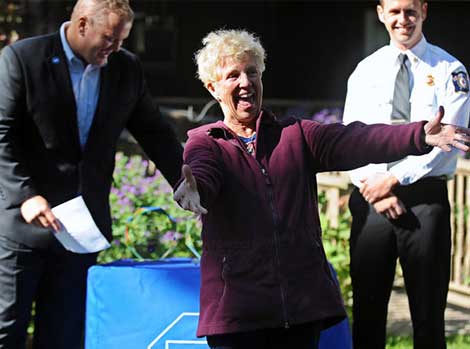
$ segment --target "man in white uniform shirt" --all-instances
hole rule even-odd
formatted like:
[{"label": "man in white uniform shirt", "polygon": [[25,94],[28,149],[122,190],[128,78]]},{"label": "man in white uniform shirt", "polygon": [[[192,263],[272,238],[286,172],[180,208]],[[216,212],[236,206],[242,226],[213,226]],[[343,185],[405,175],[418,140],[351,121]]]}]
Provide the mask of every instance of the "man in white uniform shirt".
[{"label": "man in white uniform shirt", "polygon": [[[372,164],[350,172],[351,179],[356,187],[351,196],[349,205],[353,218],[350,241],[351,273],[353,288],[353,333],[354,347],[360,349],[376,349],[385,348],[387,308],[395,273],[397,257],[399,258],[403,271],[413,325],[414,349],[445,348],[444,316],[450,272],[450,209],[447,194],[446,180],[453,176],[456,166],[458,151],[445,152],[436,148],[426,155],[409,157],[393,164]],[[420,120],[433,117],[441,105],[446,110],[443,122],[463,126],[468,125],[469,105],[468,77],[465,67],[455,58],[440,48],[428,43],[422,33],[422,26],[427,14],[427,2],[418,0],[381,0],[377,6],[378,19],[384,24],[390,36],[390,44],[380,49],[360,62],[348,81],[348,91],[345,105],[344,122],[348,123],[359,120],[365,123],[400,123]]]}]

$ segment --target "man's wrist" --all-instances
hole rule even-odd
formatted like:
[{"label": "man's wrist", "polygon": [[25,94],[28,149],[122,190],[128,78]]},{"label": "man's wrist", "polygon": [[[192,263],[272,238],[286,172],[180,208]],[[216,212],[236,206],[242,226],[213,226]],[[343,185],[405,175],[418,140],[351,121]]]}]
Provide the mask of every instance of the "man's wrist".
[{"label": "man's wrist", "polygon": [[394,187],[395,187],[401,183],[399,181],[391,172],[387,180],[389,186],[391,191]]}]

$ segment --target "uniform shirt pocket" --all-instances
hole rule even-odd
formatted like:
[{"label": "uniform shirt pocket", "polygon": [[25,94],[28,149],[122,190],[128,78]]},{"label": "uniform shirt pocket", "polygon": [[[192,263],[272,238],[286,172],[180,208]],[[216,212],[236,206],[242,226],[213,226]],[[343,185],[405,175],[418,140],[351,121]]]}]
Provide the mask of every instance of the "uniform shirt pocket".
[{"label": "uniform shirt pocket", "polygon": [[422,120],[429,119],[433,117],[437,111],[436,96],[434,88],[430,86],[426,86],[426,88],[417,89],[413,89],[412,94],[410,100],[411,105],[411,109],[412,121],[417,121]]},{"label": "uniform shirt pocket", "polygon": [[[374,115],[375,120],[372,122],[377,123],[390,123],[391,116],[393,107],[393,85],[392,87],[384,85],[377,85],[372,88],[373,94],[369,100],[372,101],[377,101],[376,110],[370,111],[370,115]],[[372,102],[371,105],[375,105]]]}]

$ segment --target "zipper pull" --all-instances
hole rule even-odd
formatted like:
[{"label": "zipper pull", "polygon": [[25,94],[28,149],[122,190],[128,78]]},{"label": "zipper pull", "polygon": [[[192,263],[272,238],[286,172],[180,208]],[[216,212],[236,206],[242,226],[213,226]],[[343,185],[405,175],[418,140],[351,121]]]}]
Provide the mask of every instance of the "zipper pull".
[{"label": "zipper pull", "polygon": [[271,185],[271,182],[267,172],[265,168],[264,167],[260,167],[261,169],[261,171],[263,175],[265,178],[265,180],[266,184]]}]

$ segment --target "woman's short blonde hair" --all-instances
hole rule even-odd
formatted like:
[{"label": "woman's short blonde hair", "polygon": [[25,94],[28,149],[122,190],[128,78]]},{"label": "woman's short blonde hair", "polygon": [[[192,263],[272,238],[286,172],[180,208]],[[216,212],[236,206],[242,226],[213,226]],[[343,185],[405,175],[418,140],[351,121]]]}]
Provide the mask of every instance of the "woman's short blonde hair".
[{"label": "woman's short blonde hair", "polygon": [[197,75],[206,87],[208,83],[217,81],[219,77],[217,75],[219,66],[220,68],[226,59],[233,59],[236,61],[243,61],[248,56],[253,57],[261,74],[265,69],[265,63],[266,53],[259,40],[255,35],[244,30],[218,30],[209,33],[202,41],[203,46],[195,55],[195,59],[198,69]]}]

